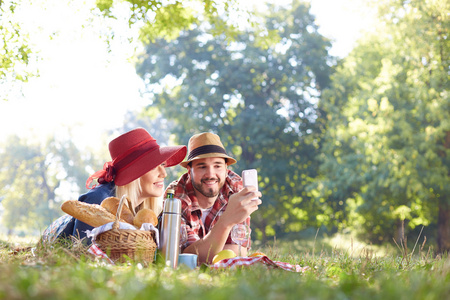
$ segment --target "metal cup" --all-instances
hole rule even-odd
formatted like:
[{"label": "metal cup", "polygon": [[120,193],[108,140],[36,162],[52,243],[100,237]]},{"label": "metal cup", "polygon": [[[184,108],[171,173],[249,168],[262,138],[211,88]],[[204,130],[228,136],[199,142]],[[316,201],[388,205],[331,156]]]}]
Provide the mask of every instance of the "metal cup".
[{"label": "metal cup", "polygon": [[197,266],[197,260],[198,256],[196,254],[186,253],[181,253],[183,254],[179,254],[178,261],[178,266],[183,265],[187,266],[190,269],[195,269]]}]

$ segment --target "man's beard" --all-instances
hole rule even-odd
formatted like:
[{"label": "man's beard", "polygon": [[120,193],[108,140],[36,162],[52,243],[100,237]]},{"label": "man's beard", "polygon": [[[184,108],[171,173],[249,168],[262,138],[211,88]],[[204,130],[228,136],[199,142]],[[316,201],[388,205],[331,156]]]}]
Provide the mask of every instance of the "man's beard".
[{"label": "man's beard", "polygon": [[[222,187],[223,187],[223,183],[221,182],[220,178],[206,178],[208,179],[203,179],[198,183],[194,181],[193,180],[193,185],[194,189],[201,193],[204,196],[210,198],[217,197]],[[202,183],[205,181],[211,180],[212,179],[217,180],[218,186],[218,187],[217,191],[211,188],[207,188],[202,186]]]}]

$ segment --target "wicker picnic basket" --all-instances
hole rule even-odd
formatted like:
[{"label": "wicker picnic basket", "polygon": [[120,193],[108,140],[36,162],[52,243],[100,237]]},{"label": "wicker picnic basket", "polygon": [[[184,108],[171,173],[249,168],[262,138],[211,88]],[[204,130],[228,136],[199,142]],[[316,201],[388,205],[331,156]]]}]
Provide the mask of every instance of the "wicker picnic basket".
[{"label": "wicker picnic basket", "polygon": [[107,254],[109,258],[115,262],[125,262],[130,260],[149,263],[153,262],[157,246],[155,240],[155,233],[152,231],[137,230],[129,229],[119,229],[119,219],[126,196],[123,196],[120,201],[119,206],[117,210],[116,219],[113,224],[111,230],[102,233],[97,236],[95,242],[101,250]]}]

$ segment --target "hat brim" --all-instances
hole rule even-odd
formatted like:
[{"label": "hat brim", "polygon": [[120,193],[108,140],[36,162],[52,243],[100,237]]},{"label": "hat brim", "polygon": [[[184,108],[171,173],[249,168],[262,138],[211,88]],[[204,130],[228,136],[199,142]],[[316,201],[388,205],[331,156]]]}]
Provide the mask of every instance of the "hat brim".
[{"label": "hat brim", "polygon": [[116,185],[121,186],[125,185],[137,179],[156,167],[165,162],[166,162],[166,167],[169,167],[177,165],[186,157],[187,151],[187,146],[170,146],[168,147],[160,147],[152,151],[150,151],[139,157],[138,159],[134,160],[132,165],[116,174],[114,181]]},{"label": "hat brim", "polygon": [[195,157],[191,159],[180,163],[181,166],[185,168],[187,168],[188,164],[193,161],[204,158],[217,157],[226,158],[227,160],[227,164],[228,166],[236,163],[237,161],[233,158],[225,154],[221,153],[208,153],[206,154],[202,154]]}]

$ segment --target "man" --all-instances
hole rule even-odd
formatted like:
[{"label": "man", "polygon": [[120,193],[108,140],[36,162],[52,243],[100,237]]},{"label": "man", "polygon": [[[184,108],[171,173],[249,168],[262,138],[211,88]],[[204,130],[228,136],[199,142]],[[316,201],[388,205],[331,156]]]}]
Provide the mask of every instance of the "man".
[{"label": "man", "polygon": [[[262,194],[253,187],[243,187],[242,180],[237,174],[227,168],[237,161],[228,156],[218,136],[211,133],[201,133],[191,137],[188,146],[189,155],[186,161],[179,164],[187,169],[187,173],[181,176],[179,180],[172,182],[167,189],[175,189],[175,198],[181,199],[182,205],[182,223],[187,230],[188,240],[182,247],[184,253],[197,253],[200,263],[206,262],[210,263],[215,255],[223,249],[230,249],[238,254],[238,245],[231,240],[230,233],[234,225],[244,222],[250,226],[250,216],[262,202],[259,198]],[[246,243],[241,251],[242,256],[247,256],[247,249],[250,245]]]}]

